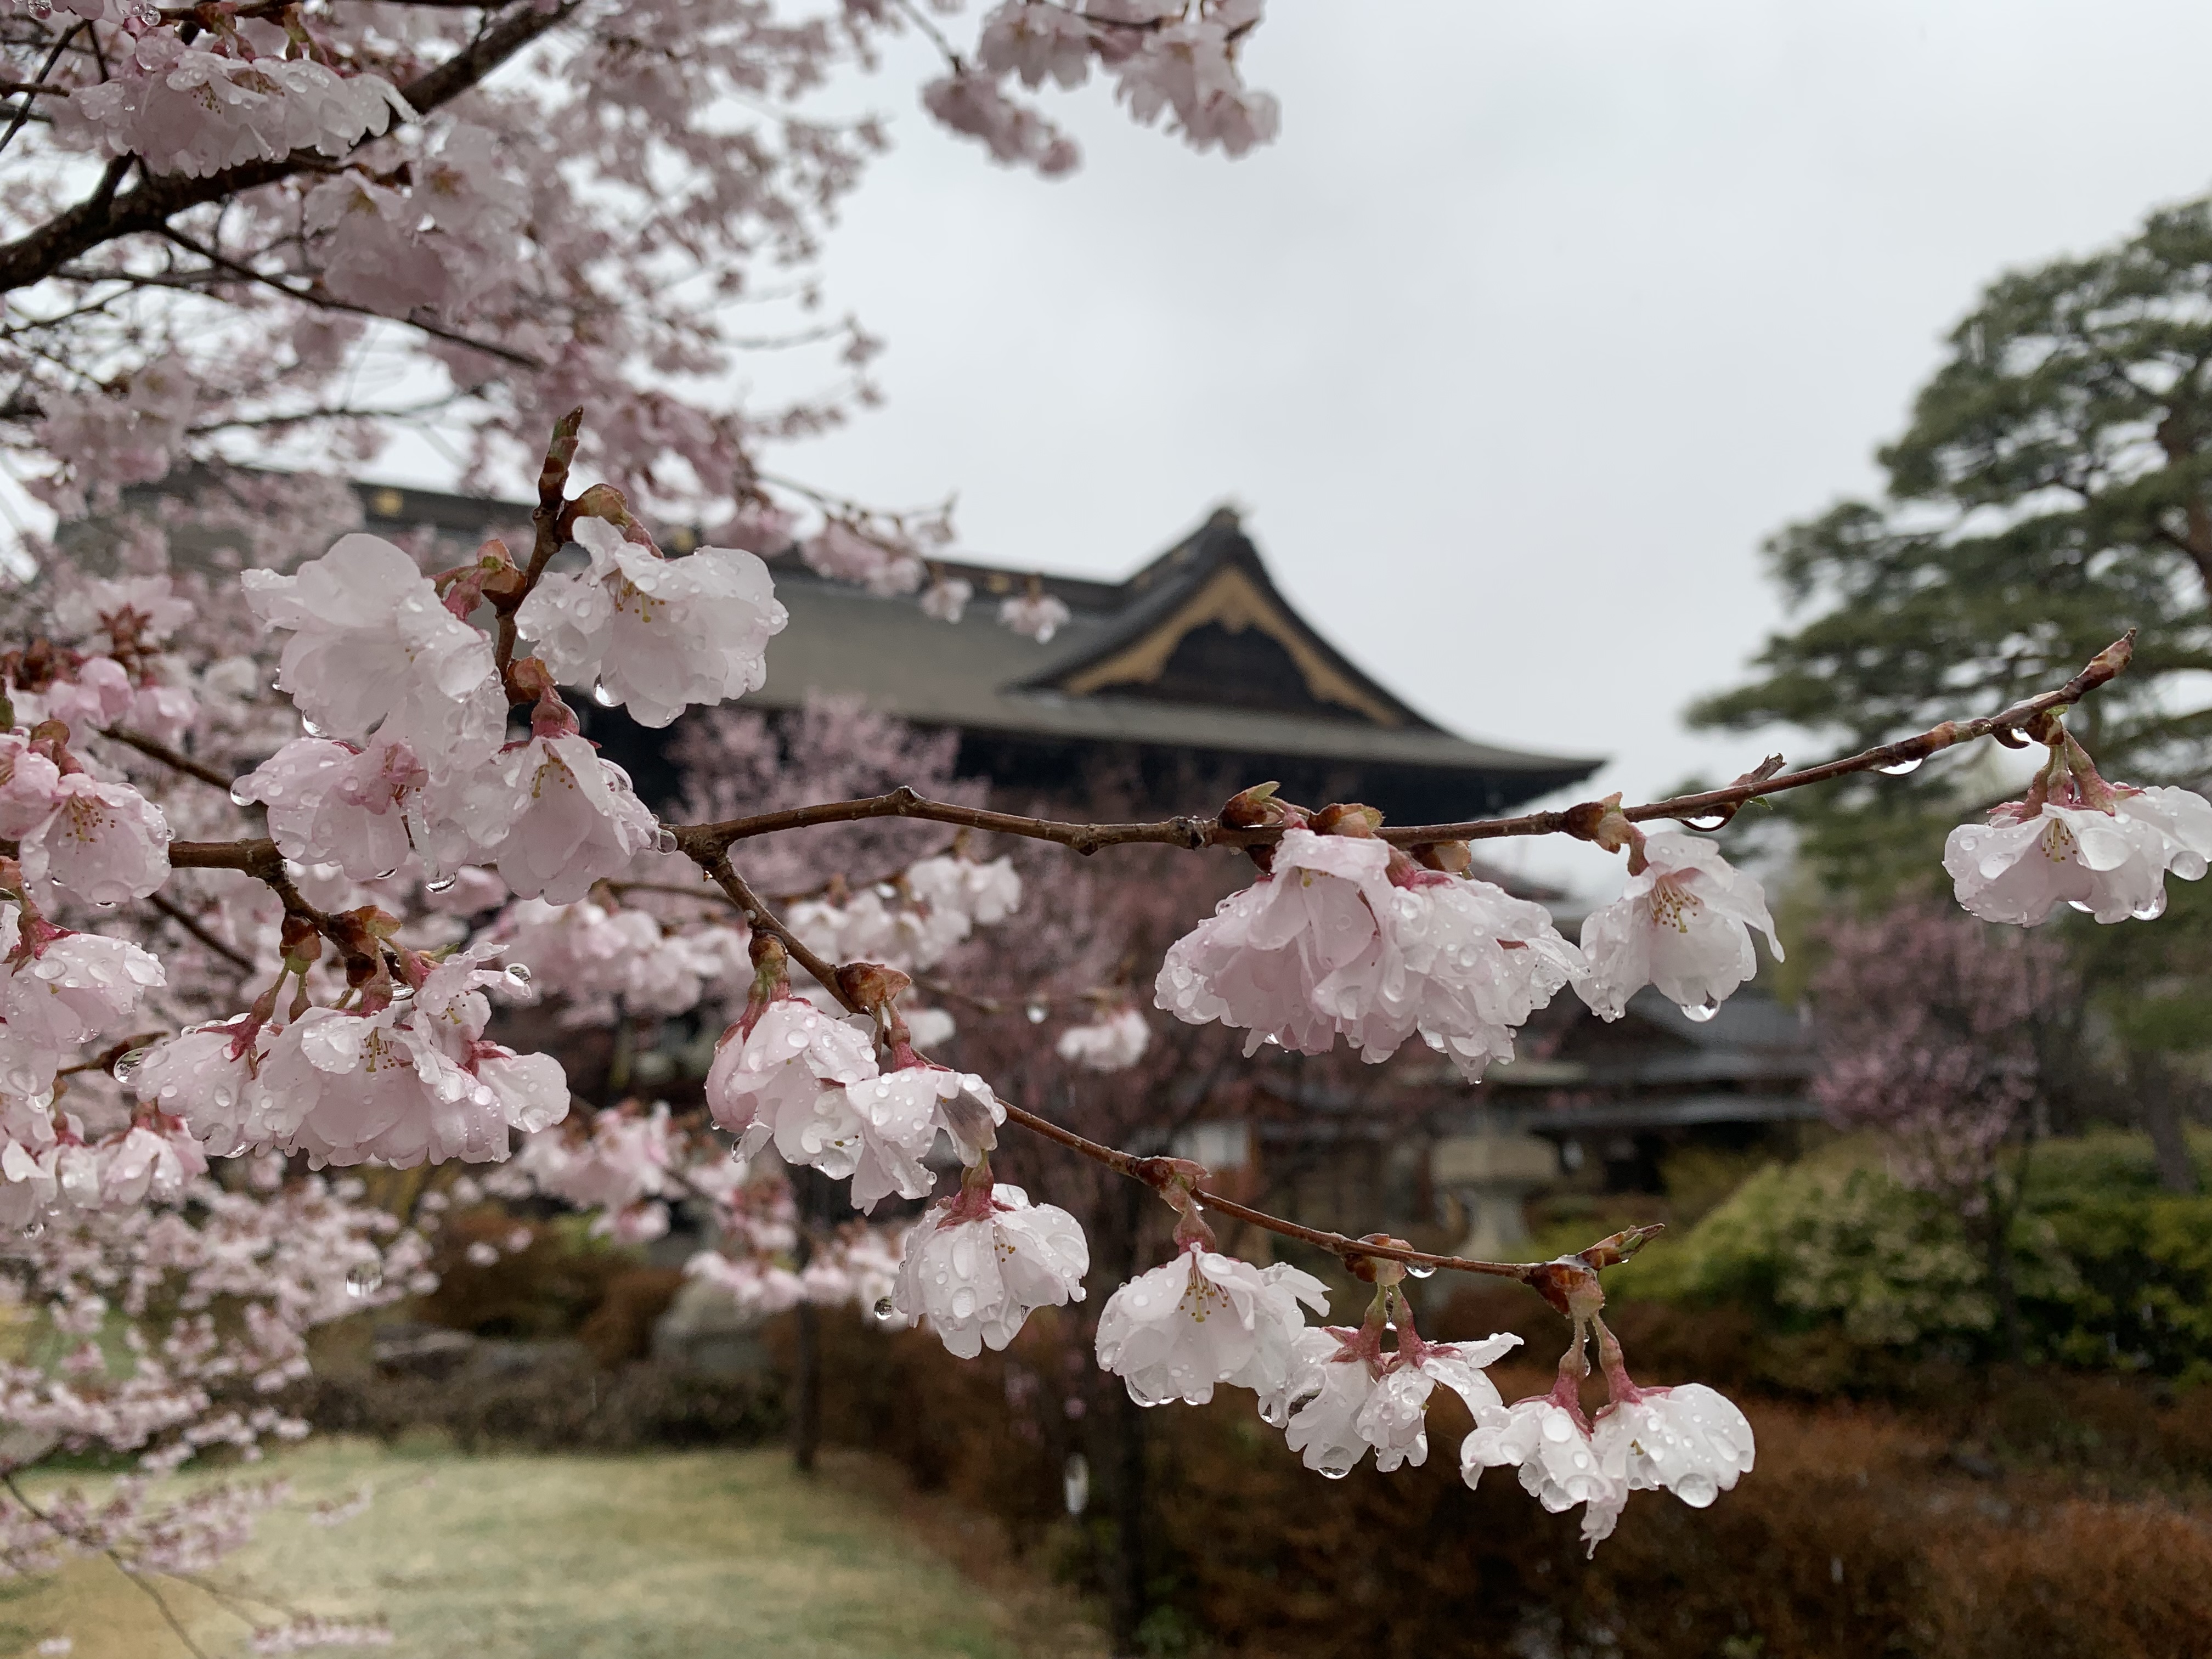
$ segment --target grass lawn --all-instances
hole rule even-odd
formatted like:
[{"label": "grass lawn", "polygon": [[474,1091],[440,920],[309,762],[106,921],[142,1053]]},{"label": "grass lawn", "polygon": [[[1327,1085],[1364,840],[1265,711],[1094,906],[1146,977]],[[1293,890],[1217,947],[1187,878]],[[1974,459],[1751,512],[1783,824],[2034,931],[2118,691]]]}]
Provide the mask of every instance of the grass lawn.
[{"label": "grass lawn", "polygon": [[[256,1542],[216,1568],[208,1582],[242,1600],[272,1595],[295,1609],[331,1616],[385,1615],[394,1632],[392,1659],[896,1659],[938,1655],[997,1659],[1104,1653],[1103,1642],[1070,1601],[1014,1566],[981,1535],[984,1525],[907,1497],[880,1467],[833,1453],[811,1482],[797,1476],[782,1450],[709,1451],[617,1457],[462,1456],[449,1450],[318,1441],[248,1473],[281,1473],[293,1481],[293,1501],[262,1519]],[[0,1655],[29,1654],[44,1638],[70,1635],[75,1659],[190,1659],[150,1599],[106,1560],[94,1558],[36,1584],[0,1584]],[[157,1586],[210,1659],[250,1654],[250,1626],[202,1588],[160,1577]],[[376,1494],[368,1512],[331,1528],[304,1519],[315,1501],[342,1498],[368,1483]],[[64,1483],[33,1482],[33,1498]]]}]

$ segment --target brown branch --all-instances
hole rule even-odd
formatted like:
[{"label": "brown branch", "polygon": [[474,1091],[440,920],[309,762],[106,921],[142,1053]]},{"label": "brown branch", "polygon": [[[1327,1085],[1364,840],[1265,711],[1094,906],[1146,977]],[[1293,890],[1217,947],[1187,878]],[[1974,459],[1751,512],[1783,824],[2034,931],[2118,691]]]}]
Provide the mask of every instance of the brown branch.
[{"label": "brown branch", "polygon": [[[1529,1282],[1542,1264],[1498,1263],[1433,1255],[1390,1244],[1359,1241],[1288,1221],[1200,1187],[1194,1194],[1204,1206],[1272,1232],[1330,1251],[1349,1265],[1376,1258]],[[732,866],[726,854],[717,850],[699,860],[702,869],[744,914],[750,926],[776,937],[790,955],[852,1012],[866,1012],[840,981],[837,967],[811,950],[750,888]],[[1008,1121],[1126,1176],[1162,1189],[1174,1160],[1142,1157],[1097,1142],[1012,1103],[1004,1103]]]},{"label": "brown branch", "polygon": [[[171,217],[189,209],[226,199],[307,171],[332,172],[339,164],[310,147],[282,157],[244,163],[201,177],[167,174],[153,177],[121,196],[96,193],[13,242],[0,245],[0,294],[31,285],[86,252],[123,236],[161,230]],[[434,110],[472,88],[507,60],[571,15],[577,0],[568,0],[549,11],[526,5],[438,65],[398,90],[418,115]]]},{"label": "brown branch", "polygon": [[228,842],[173,841],[169,847],[169,862],[173,869],[225,869],[240,872],[267,882],[283,878],[283,859],[274,841],[262,836]]},{"label": "brown branch", "polygon": [[147,902],[206,948],[220,956],[243,971],[252,974],[257,967],[252,959],[219,939],[196,917],[159,892],[149,896]]},{"label": "brown branch", "polygon": [[515,615],[565,541],[561,521],[567,505],[566,489],[580,436],[584,411],[580,406],[556,422],[538,477],[538,503],[532,512],[533,546],[518,590],[511,597],[492,596],[498,615],[495,658],[496,668],[512,699],[525,702],[531,699],[519,696],[508,674],[518,643]]},{"label": "brown branch", "polygon": [[[1182,817],[1148,823],[1090,823],[1055,821],[933,800],[903,785],[883,795],[787,809],[708,824],[669,826],[684,852],[707,860],[739,840],[800,828],[885,817],[923,819],[1058,843],[1085,854],[1112,845],[1158,844],[1198,849],[1211,846],[1244,848],[1279,839],[1279,827],[1237,828],[1212,818]],[[1990,735],[2013,746],[2044,730],[2043,720],[2109,681],[2127,666],[2135,636],[2131,629],[2062,687],[2020,702],[1994,714],[1965,721],[1946,721],[1919,734],[1800,770],[1778,774],[1776,757],[1728,787],[1621,809],[1631,820],[1725,818],[1752,799],[1855,774],[1915,763],[1955,745]],[[1588,838],[1608,808],[1604,802],[1585,802],[1567,808],[1502,818],[1382,828],[1381,839],[1400,845],[1563,833]]]},{"label": "brown branch", "polygon": [[101,735],[133,749],[162,764],[228,793],[235,781],[215,769],[148,736],[124,727],[112,727],[102,731]]}]

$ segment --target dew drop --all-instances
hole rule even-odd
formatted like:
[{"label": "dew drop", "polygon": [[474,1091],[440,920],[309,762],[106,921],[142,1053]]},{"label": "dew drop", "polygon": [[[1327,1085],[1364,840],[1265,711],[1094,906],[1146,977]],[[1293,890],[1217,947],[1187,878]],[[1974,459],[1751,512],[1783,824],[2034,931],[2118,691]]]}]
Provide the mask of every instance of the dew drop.
[{"label": "dew drop", "polygon": [[1025,1017],[1031,1024],[1042,1024],[1047,1017],[1048,1010],[1045,1005],[1040,1002],[1031,1002],[1026,1006],[1024,1012]]},{"label": "dew drop", "polygon": [[96,909],[106,911],[114,910],[117,907],[116,902],[112,901],[95,901],[91,907]]},{"label": "dew drop", "polygon": [[2094,914],[2094,907],[2087,902],[2076,899],[2069,899],[2068,902],[2071,908],[2083,914]]},{"label": "dew drop", "polygon": [[115,1060],[110,1071],[117,1082],[127,1085],[153,1050],[151,1045],[145,1045],[128,1051]]},{"label": "dew drop", "polygon": [[2131,909],[2130,914],[2134,919],[2148,921],[2158,919],[2166,911],[2167,901],[2166,895],[2162,890],[2155,897]]},{"label": "dew drop", "polygon": [[665,828],[658,832],[655,840],[655,851],[664,854],[673,854],[678,850],[678,842],[674,832]]},{"label": "dew drop", "polygon": [[1426,1279],[1433,1277],[1437,1270],[1433,1265],[1426,1263],[1407,1263],[1406,1267],[1407,1276],[1417,1279]]},{"label": "dew drop", "polygon": [[346,1289],[349,1296],[357,1298],[366,1297],[380,1289],[385,1280],[380,1262],[364,1261],[355,1264],[349,1271],[346,1279]]},{"label": "dew drop", "polygon": [[397,874],[397,866],[379,872],[374,878],[379,881],[388,880]]},{"label": "dew drop", "polygon": [[887,1322],[897,1317],[897,1311],[891,1297],[887,1296],[878,1299],[873,1307],[874,1316],[879,1321]]},{"label": "dew drop", "polygon": [[1333,1480],[1340,1480],[1348,1477],[1349,1468],[1324,1467],[1318,1472],[1326,1479]]},{"label": "dew drop", "polygon": [[232,785],[228,793],[234,805],[242,809],[253,804],[254,799],[241,781]]},{"label": "dew drop", "polygon": [[458,875],[450,875],[429,880],[425,883],[426,890],[433,894],[441,894],[452,890],[457,885]]},{"label": "dew drop", "polygon": [[1729,814],[1723,812],[1711,812],[1686,817],[1680,820],[1685,827],[1694,830],[1711,831],[1723,828],[1729,821]]},{"label": "dew drop", "polygon": [[595,684],[590,693],[593,702],[602,707],[611,708],[617,705],[619,698],[603,684]]},{"label": "dew drop", "polygon": [[320,738],[327,735],[324,729],[302,714],[301,718],[301,725],[305,734],[312,738]]},{"label": "dew drop", "polygon": [[508,965],[504,971],[504,976],[511,984],[519,988],[527,988],[532,982],[532,973],[527,963],[515,963]]},{"label": "dew drop", "polygon": [[21,1229],[21,1236],[26,1239],[38,1239],[46,1231],[45,1223],[41,1220],[33,1220]]},{"label": "dew drop", "polygon": [[1880,766],[1875,769],[1886,775],[1897,776],[1909,775],[1918,769],[1923,763],[1923,757],[1914,757],[1890,764]]},{"label": "dew drop", "polygon": [[1680,1011],[1686,1018],[1699,1024],[1709,1022],[1717,1015],[1719,1005],[1716,1000],[1709,996],[1698,1005],[1680,1004]]}]

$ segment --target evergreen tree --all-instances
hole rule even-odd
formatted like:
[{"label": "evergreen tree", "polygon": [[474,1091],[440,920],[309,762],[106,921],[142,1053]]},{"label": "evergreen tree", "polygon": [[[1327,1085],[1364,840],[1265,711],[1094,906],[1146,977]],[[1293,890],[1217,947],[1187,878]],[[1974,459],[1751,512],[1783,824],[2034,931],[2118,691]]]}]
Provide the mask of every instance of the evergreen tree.
[{"label": "evergreen tree", "polygon": [[[1907,431],[1878,454],[1888,486],[1879,501],[1845,501],[1774,536],[1765,552],[1800,625],[1771,638],[1755,661],[1763,677],[1693,707],[1692,724],[1742,729],[1787,722],[1849,751],[1922,729],[1958,708],[1992,709],[2063,680],[2128,628],[2139,630],[2134,667],[2071,721],[2112,778],[2199,783],[2212,768],[2212,199],[2158,210],[2123,245],[1999,277],[1948,337],[1949,356],[1917,397]],[[2124,1057],[2119,1073],[2132,1097],[2172,1096],[2172,1054],[2212,1040],[2212,894],[2178,890],[2175,921],[2154,943],[2117,929],[2077,929],[2080,954]],[[1784,804],[1815,876],[1867,895],[1934,878],[1942,832],[2002,788],[1984,760],[1945,756],[1903,787],[1862,784]]]}]

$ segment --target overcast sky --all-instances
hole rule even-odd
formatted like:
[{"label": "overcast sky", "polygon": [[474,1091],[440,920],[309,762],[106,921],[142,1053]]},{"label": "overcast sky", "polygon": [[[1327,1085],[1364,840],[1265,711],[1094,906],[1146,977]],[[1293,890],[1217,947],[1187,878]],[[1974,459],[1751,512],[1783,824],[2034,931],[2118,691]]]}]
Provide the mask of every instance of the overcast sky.
[{"label": "overcast sky", "polygon": [[[1052,106],[1085,142],[1085,168],[1058,183],[998,168],[918,112],[912,90],[933,68],[919,46],[859,94],[890,114],[896,147],[861,187],[829,251],[831,300],[887,337],[886,407],[778,465],[842,494],[893,505],[959,493],[962,544],[980,557],[1075,573],[1122,574],[1227,501],[1239,507],[1283,589],[1342,649],[1434,718],[1468,735],[1612,760],[1597,785],[1645,797],[1696,773],[1724,780],[1765,752],[1763,739],[1692,737],[1678,717],[1695,694],[1729,684],[1780,614],[1757,556],[1766,532],[1875,483],[1871,450],[1896,430],[1947,330],[1997,270],[2124,236],[2152,204],[2197,192],[2212,177],[2212,8],[2172,0],[1278,0],[1249,52],[1249,78],[1282,100],[1279,142],[1234,163],[1133,126],[1097,86]],[[1523,867],[1597,892],[1619,881],[1617,860],[1550,842],[1522,848]]]}]

